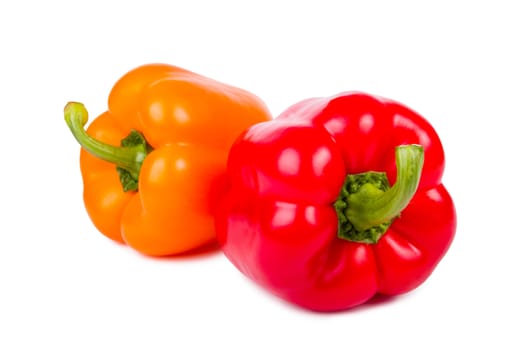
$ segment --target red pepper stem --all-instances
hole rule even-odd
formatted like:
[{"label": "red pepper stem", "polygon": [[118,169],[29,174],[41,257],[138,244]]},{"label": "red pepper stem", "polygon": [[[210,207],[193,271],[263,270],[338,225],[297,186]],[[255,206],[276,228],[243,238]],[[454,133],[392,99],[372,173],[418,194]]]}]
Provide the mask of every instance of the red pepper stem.
[{"label": "red pepper stem", "polygon": [[84,128],[88,120],[88,113],[85,107],[82,103],[74,102],[68,102],[64,109],[64,117],[67,124],[73,135],[84,150],[96,157],[103,160],[114,164],[118,167],[127,171],[134,180],[138,180],[138,178],[142,164],[147,155],[147,148],[145,144],[139,144],[135,146],[127,147],[119,147],[104,143],[88,135]]},{"label": "red pepper stem", "polygon": [[352,241],[364,243],[376,243],[386,231],[392,222],[410,202],[418,187],[424,162],[424,151],[421,145],[403,145],[396,148],[395,153],[397,172],[396,183],[390,188],[385,173],[371,172],[360,174],[348,175],[347,179],[339,197],[334,206],[338,214],[339,222],[339,228],[338,237]]}]

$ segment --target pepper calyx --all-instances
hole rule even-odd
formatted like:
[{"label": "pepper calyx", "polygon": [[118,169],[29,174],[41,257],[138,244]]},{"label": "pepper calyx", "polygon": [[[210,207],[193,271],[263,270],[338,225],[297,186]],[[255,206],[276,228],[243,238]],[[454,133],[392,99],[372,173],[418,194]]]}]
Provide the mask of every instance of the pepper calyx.
[{"label": "pepper calyx", "polygon": [[100,141],[94,138],[87,133],[84,127],[88,120],[88,114],[87,110],[83,104],[78,102],[68,102],[64,109],[64,118],[71,132],[83,149],[92,155],[100,159],[116,165],[116,171],[118,172],[123,191],[134,191],[138,190],[138,180],[143,161],[152,149],[148,144],[143,135],[138,130],[132,130],[129,135],[122,139],[120,147],[108,144]]},{"label": "pepper calyx", "polygon": [[397,175],[396,183],[391,187],[385,173],[372,171],[358,174],[351,174],[347,175],[339,196],[333,205],[336,211],[338,219],[338,237],[353,242],[373,244],[377,243],[387,230],[395,219],[400,216],[402,211],[410,202],[418,187],[421,176],[424,160],[424,151],[421,145],[403,145],[395,148]]}]

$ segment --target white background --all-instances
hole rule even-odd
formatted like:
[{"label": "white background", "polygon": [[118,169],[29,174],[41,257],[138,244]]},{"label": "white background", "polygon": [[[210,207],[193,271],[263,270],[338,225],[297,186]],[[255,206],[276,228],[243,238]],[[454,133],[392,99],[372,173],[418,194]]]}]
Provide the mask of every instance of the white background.
[{"label": "white background", "polygon": [[[476,348],[523,349],[525,320],[523,190],[525,90],[525,15],[521,1],[278,1],[62,1],[20,1],[3,1],[0,5],[0,204],[0,349],[190,349],[194,348],[269,349],[303,348],[416,349]],[[84,211],[78,160],[79,147],[64,124],[62,110],[68,100],[83,101],[94,117],[105,110],[108,93],[114,82],[129,69],[150,62],[167,62],[249,90],[263,98],[274,115],[303,98],[330,95],[347,90],[359,90],[396,99],[420,112],[434,125],[442,139],[448,160],[443,180],[456,202],[458,217],[457,237],[448,253],[426,283],[413,292],[389,301],[335,314],[318,314],[299,310],[272,297],[249,282],[218,251],[198,256],[158,260],[146,258],[111,242],[96,231]]]}]

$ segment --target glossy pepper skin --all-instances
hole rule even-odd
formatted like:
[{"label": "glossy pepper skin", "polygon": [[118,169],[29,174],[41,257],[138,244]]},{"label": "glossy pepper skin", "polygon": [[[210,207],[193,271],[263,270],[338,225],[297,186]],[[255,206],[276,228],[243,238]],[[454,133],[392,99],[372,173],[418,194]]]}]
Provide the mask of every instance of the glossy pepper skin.
[{"label": "glossy pepper skin", "polygon": [[348,92],[327,98],[313,98],[294,105],[273,120],[252,126],[241,135],[231,149],[228,162],[229,185],[216,218],[218,239],[225,254],[241,272],[278,296],[300,307],[318,311],[345,310],[366,302],[375,295],[397,295],[414,289],[426,280],[447,251],[455,235],[456,215],[453,201],[441,181],[444,168],[444,151],[439,138],[432,126],[421,116],[405,106],[390,100],[358,92]]},{"label": "glossy pepper skin", "polygon": [[248,126],[272,118],[266,106],[259,98],[251,93],[174,66],[165,64],[148,64],[133,69],[119,79],[109,93],[108,110],[92,121],[86,133],[83,128],[87,121],[87,111],[80,103],[69,103],[65,109],[66,122],[81,145],[80,165],[84,188],[83,197],[87,213],[98,230],[114,241],[125,243],[143,254],[154,256],[164,256],[182,253],[215,241],[213,209],[226,169],[227,154],[236,136]]}]

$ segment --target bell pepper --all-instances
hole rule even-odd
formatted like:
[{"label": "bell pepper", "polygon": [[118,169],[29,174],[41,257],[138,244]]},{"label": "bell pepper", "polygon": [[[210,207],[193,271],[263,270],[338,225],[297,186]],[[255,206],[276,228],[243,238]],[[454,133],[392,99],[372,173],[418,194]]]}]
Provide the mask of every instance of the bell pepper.
[{"label": "bell pepper", "polygon": [[416,112],[395,101],[359,92],[346,92],[331,97],[310,99],[297,103],[273,120],[253,125],[243,132],[230,150],[228,162],[228,186],[216,217],[217,237],[226,256],[244,274],[277,296],[299,307],[319,311],[345,310],[366,302],[378,295],[396,295],[411,291],[426,280],[446,253],[454,237],[456,226],[456,214],[453,201],[441,181],[444,168],[444,151],[438,135],[429,122]]},{"label": "bell pepper", "polygon": [[256,96],[251,93],[174,66],[165,64],[148,64],[133,69],[119,79],[110,92],[107,111],[93,120],[86,132],[84,127],[88,120],[87,111],[82,103],[68,103],[65,108],[65,121],[81,146],[80,165],[84,189],[83,198],[87,212],[95,227],[110,239],[126,244],[144,255],[161,256],[179,254],[212,243],[215,239],[213,208],[221,181],[226,171],[227,155],[231,145],[240,132],[255,123],[270,120],[271,116],[265,104]]}]

